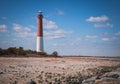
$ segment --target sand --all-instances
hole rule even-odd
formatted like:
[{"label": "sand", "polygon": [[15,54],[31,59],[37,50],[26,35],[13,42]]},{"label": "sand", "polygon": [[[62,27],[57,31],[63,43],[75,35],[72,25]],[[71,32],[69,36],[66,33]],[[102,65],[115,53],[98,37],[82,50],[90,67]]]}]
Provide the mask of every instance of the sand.
[{"label": "sand", "polygon": [[[49,58],[41,57],[43,58],[35,57],[23,57],[19,58],[15,57],[0,57],[0,84],[25,84],[29,81],[32,80],[36,82],[38,84],[50,84],[50,80],[52,84],[53,84],[53,81],[56,80],[55,77],[59,78],[60,75],[64,75],[64,77],[68,76],[69,75],[73,75],[79,72],[80,74],[88,76],[88,75],[93,74],[91,71],[91,73],[87,70],[97,69],[95,68],[106,66],[106,67],[110,67],[119,66],[120,64],[120,58],[108,58],[90,57],[71,57],[53,58]],[[46,79],[46,75],[49,79],[49,76],[53,76],[48,80]],[[61,79],[62,81],[62,78]]]}]

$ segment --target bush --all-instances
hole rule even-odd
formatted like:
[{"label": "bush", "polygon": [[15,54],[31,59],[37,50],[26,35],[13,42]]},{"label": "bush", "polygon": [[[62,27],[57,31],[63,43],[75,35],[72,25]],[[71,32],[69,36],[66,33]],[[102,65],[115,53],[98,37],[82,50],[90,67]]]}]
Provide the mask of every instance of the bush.
[{"label": "bush", "polygon": [[58,56],[58,52],[56,51],[55,51],[50,55],[56,57]]},{"label": "bush", "polygon": [[2,49],[0,47],[0,55],[4,55],[2,54],[4,53]]},{"label": "bush", "polygon": [[47,55],[46,52],[37,52],[37,55],[43,56]]},{"label": "bush", "polygon": [[18,50],[18,55],[26,55],[26,53],[23,48],[24,47],[19,47]]},{"label": "bush", "polygon": [[11,56],[11,54],[16,55],[17,53],[17,48],[15,47],[10,47],[6,50],[6,54],[10,54]]},{"label": "bush", "polygon": [[24,51],[23,47],[15,48],[17,47],[10,47],[7,49],[1,49],[0,47],[0,55],[26,55],[27,54],[25,50]]}]

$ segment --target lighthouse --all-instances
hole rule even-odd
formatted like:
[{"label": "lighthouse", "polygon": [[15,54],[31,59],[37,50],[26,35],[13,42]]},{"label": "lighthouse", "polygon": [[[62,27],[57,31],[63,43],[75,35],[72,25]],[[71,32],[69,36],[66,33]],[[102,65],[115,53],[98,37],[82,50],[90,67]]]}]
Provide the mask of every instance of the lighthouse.
[{"label": "lighthouse", "polygon": [[44,52],[43,38],[43,20],[42,22],[43,16],[41,11],[39,12],[38,13],[38,18],[37,16],[38,20],[38,25],[37,38],[36,51],[39,52]]}]

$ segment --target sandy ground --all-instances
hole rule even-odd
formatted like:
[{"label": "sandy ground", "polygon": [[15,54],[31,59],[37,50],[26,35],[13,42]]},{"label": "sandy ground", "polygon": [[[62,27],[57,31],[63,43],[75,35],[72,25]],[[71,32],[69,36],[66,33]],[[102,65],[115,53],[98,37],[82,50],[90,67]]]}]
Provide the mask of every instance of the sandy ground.
[{"label": "sandy ground", "polygon": [[[76,73],[77,72],[81,73],[85,75],[88,75],[87,70],[96,68],[102,66],[109,66],[111,67],[120,65],[120,58],[106,58],[88,57],[71,57],[53,58],[39,58],[35,57],[21,58],[16,58],[8,57],[10,58],[0,57],[0,84],[25,84],[32,79],[32,80],[36,81],[37,84],[40,84],[41,80],[40,76],[41,76],[43,72],[45,74],[43,75],[48,74],[57,74],[58,77],[61,74],[67,75]],[[44,80],[44,75],[43,77]]]}]

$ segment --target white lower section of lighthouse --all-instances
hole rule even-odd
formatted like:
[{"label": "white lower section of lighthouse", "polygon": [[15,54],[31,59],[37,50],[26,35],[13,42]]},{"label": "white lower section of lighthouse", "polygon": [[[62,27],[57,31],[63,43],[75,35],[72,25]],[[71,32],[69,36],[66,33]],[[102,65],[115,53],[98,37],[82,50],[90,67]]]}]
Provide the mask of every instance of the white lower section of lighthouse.
[{"label": "white lower section of lighthouse", "polygon": [[37,40],[36,51],[39,52],[43,52],[44,51],[43,46],[43,37],[39,37],[38,35]]}]

